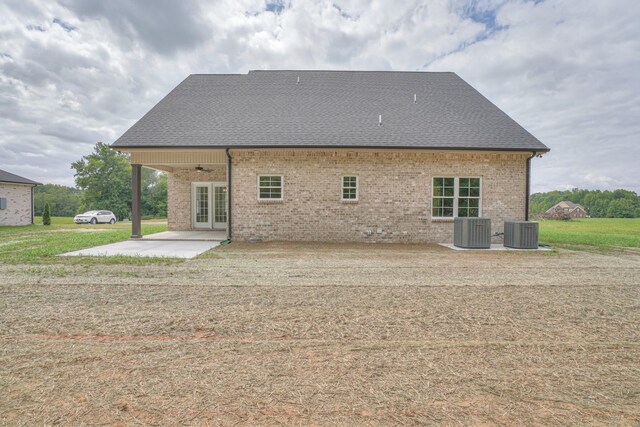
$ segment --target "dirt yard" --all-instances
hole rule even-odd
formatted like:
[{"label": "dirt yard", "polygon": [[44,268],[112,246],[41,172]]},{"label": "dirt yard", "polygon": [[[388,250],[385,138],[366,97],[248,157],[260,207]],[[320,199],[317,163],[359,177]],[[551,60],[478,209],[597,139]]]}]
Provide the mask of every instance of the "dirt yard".
[{"label": "dirt yard", "polygon": [[7,425],[75,425],[98,424],[292,425],[551,424],[637,425],[640,421],[640,255],[561,251],[546,253],[478,252],[453,251],[436,246],[384,245],[233,244],[191,261],[165,265],[0,265],[0,421]]}]

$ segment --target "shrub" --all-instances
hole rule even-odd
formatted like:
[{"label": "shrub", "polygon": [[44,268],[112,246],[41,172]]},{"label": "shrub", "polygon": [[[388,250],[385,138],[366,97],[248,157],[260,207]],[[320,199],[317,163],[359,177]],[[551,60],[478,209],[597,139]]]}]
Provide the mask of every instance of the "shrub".
[{"label": "shrub", "polygon": [[45,226],[51,225],[50,211],[50,207],[48,203],[46,203],[43,211],[42,220],[43,225],[47,225]]}]

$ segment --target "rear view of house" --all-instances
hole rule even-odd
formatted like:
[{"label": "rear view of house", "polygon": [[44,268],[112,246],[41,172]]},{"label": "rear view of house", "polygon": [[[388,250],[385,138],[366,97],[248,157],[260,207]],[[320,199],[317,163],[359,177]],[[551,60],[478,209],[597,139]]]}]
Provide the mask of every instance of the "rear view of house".
[{"label": "rear view of house", "polygon": [[549,149],[454,73],[315,71],[252,71],[245,75],[190,75],[112,145],[115,150],[130,153],[133,170],[133,237],[140,236],[140,167],[145,166],[168,173],[168,218],[170,230],[221,229],[232,239],[399,242],[451,242],[454,217],[489,217],[495,230],[501,230],[503,221],[527,219],[530,160]]},{"label": "rear view of house", "polygon": [[0,226],[20,226],[33,224],[34,211],[33,206],[33,190],[36,185],[42,185],[39,183],[8,172],[0,169]]}]

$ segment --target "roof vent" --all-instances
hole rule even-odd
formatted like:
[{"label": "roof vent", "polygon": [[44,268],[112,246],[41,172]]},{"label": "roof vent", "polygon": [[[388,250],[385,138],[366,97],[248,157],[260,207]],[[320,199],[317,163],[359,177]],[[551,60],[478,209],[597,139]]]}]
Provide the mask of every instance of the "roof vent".
[{"label": "roof vent", "polygon": [[417,103],[417,93],[414,93],[414,103]]},{"label": "roof vent", "polygon": [[297,85],[300,84],[300,78],[298,74],[297,79],[296,85],[297,83]]},{"label": "roof vent", "polygon": [[378,125],[381,126],[382,126],[382,115],[379,115],[379,121]]}]

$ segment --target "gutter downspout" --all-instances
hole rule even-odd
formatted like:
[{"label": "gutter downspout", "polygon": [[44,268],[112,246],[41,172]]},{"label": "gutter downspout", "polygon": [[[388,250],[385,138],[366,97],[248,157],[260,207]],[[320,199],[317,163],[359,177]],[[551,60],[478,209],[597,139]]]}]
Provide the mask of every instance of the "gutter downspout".
[{"label": "gutter downspout", "polygon": [[227,158],[227,240],[231,240],[232,238],[232,190],[231,192],[232,184],[232,159],[230,153],[229,148],[226,148],[225,151]]},{"label": "gutter downspout", "polygon": [[535,157],[537,153],[532,151],[532,155],[527,158],[526,163],[526,188],[525,211],[525,221],[529,221],[529,208],[530,190],[530,186],[531,164],[531,159]]},{"label": "gutter downspout", "polygon": [[35,186],[31,186],[31,225],[35,224],[34,223],[35,210],[34,203],[34,192]]}]

